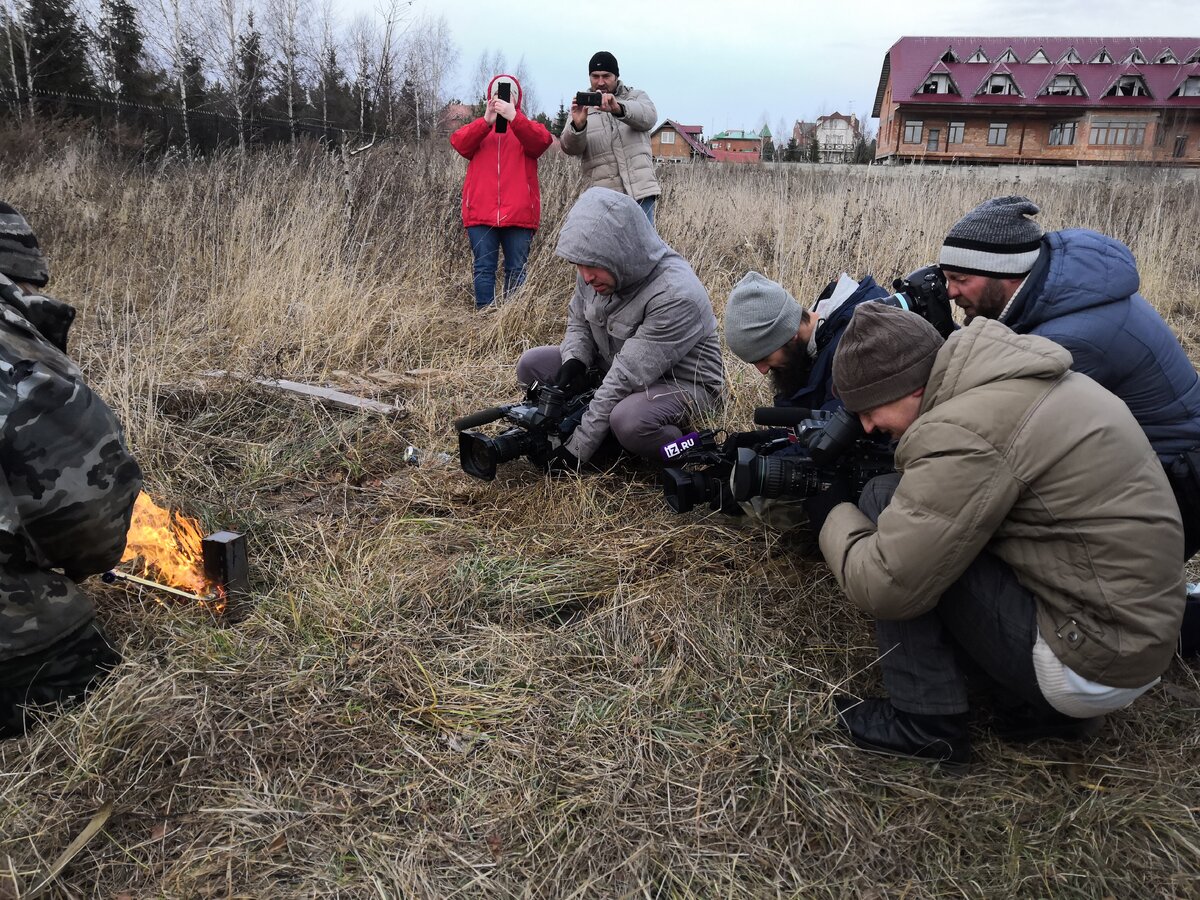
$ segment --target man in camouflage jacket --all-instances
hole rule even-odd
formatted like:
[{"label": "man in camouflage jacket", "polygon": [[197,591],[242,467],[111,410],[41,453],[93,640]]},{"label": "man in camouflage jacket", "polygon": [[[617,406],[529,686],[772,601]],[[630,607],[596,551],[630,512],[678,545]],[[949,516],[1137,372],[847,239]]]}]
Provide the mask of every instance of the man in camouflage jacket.
[{"label": "man in camouflage jacket", "polygon": [[10,205],[0,202],[0,739],[24,733],[27,708],[75,699],[119,660],[95,621],[95,608],[75,582],[114,566],[122,556],[134,501],[141,487],[141,471],[125,445],[122,430],[113,412],[84,382],[80,368],[65,354],[67,334],[75,313],[69,305],[40,293],[50,274],[29,224]]}]

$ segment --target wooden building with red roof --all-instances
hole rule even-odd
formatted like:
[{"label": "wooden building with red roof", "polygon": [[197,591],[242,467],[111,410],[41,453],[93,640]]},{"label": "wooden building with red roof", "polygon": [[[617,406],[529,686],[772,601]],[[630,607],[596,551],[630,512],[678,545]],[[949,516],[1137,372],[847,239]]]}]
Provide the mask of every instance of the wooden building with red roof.
[{"label": "wooden building with red roof", "polygon": [[668,118],[651,133],[651,151],[655,160],[677,162],[713,159],[715,154],[703,143],[702,126],[692,126],[680,124]]},{"label": "wooden building with red roof", "polygon": [[885,54],[873,110],[879,124],[876,160],[895,162],[1046,163],[1081,164],[1146,163],[1200,166],[1200,38],[1130,37],[902,37]]}]

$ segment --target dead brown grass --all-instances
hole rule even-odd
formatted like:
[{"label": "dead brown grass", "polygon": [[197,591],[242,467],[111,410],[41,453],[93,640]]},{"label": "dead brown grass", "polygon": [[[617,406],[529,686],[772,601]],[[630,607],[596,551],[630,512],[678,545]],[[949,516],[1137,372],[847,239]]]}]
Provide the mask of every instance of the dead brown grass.
[{"label": "dead brown grass", "polygon": [[[544,219],[524,292],[490,317],[471,312],[469,252],[457,216],[458,161],[383,147],[356,170],[354,224],[346,228],[339,166],[311,152],[194,163],[119,164],[78,139],[39,154],[4,157],[6,198],[29,214],[51,255],[58,293],[81,307],[73,347],[93,383],[120,409],[153,491],[220,526],[249,533],[257,607],[241,625],[223,626],[98,583],[93,593],[126,661],[94,698],[22,740],[0,745],[0,897],[33,881],[108,800],[112,818],[51,889],[60,897],[318,897],[1196,896],[1200,865],[1197,670],[1180,665],[1089,747],[1001,745],[980,731],[976,765],[959,778],[849,750],[832,727],[827,697],[845,683],[866,692],[874,685],[870,624],[849,608],[824,567],[802,559],[795,544],[716,516],[671,516],[644,475],[628,471],[554,482],[515,462],[491,486],[469,480],[453,467],[403,468],[405,444],[452,451],[449,419],[514,395],[512,364],[521,348],[557,338],[572,273],[551,251],[575,188],[576,167],[564,159],[543,164]],[[712,170],[670,171],[658,219],[663,236],[693,262],[718,305],[747,268],[758,268],[808,297],[839,269],[888,277],[932,259],[939,239],[960,212],[996,193],[1027,192],[1043,205],[1045,226],[1089,225],[1129,241],[1141,262],[1145,289],[1195,349],[1200,262],[1194,250],[1198,185],[1150,171],[1016,184],[985,174]],[[194,373],[218,367],[319,381],[337,371],[428,369],[399,394],[413,415],[398,424],[330,412],[238,384],[180,390]],[[765,394],[758,376],[731,360],[735,398],[727,419],[742,423]]]}]

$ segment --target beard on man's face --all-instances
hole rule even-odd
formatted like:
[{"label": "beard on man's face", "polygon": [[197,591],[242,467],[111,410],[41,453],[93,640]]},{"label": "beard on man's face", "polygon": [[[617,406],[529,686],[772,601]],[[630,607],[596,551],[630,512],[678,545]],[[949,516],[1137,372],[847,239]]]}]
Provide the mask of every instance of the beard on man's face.
[{"label": "beard on man's face", "polygon": [[809,356],[805,345],[795,340],[783,346],[786,354],[783,366],[772,367],[769,372],[776,394],[785,399],[790,398],[801,389],[807,386],[814,361]]}]

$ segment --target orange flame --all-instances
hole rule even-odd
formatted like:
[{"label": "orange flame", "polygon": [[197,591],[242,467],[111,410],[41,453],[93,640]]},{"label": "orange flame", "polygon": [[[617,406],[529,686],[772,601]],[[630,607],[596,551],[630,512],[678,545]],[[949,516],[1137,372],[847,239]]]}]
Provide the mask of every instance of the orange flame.
[{"label": "orange flame", "polygon": [[[201,543],[203,535],[199,520],[157,506],[144,491],[136,500],[122,563],[140,559],[141,567],[140,575],[173,587],[203,596],[214,594],[220,599],[223,594],[221,588],[206,576],[203,565]],[[224,607],[222,602],[213,605]]]}]

